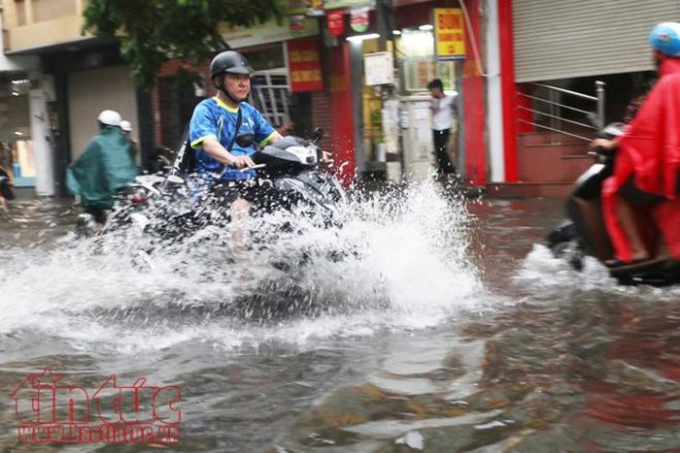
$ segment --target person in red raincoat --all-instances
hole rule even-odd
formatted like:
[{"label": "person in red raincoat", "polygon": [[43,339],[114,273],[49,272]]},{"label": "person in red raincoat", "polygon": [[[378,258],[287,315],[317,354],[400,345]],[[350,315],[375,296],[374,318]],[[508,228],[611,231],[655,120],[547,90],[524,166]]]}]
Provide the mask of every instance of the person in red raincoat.
[{"label": "person in red raincoat", "polygon": [[616,151],[614,174],[604,182],[602,196],[603,210],[607,229],[615,250],[615,256],[604,264],[613,267],[643,262],[652,258],[654,254],[652,238],[657,231],[661,234],[670,254],[676,259],[680,259],[680,200],[678,196],[680,179],[680,24],[668,22],[657,25],[652,31],[650,38],[660,78],[641,106],[638,114],[622,136],[614,140],[595,139],[590,147]]}]

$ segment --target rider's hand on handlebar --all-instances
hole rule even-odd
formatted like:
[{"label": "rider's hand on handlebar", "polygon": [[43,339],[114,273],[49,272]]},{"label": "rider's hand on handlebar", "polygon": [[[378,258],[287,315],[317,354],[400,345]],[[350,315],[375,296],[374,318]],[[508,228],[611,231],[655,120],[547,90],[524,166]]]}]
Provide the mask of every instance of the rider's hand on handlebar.
[{"label": "rider's hand on handlebar", "polygon": [[605,139],[601,138],[598,138],[593,140],[590,144],[590,149],[597,152],[611,153],[617,149],[618,143],[614,140]]},{"label": "rider's hand on handlebar", "polygon": [[239,169],[242,169],[255,166],[255,164],[249,156],[245,155],[241,156],[236,156],[234,161],[233,161],[231,165]]}]

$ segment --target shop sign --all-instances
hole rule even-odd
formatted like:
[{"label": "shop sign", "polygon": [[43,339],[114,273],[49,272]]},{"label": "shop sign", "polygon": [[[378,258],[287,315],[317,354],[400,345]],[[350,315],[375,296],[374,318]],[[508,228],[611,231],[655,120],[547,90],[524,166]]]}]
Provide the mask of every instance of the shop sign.
[{"label": "shop sign", "polygon": [[367,6],[374,6],[374,0],[323,0],[323,5],[324,9],[329,10],[334,9],[347,8]]},{"label": "shop sign", "polygon": [[[302,15],[296,16],[289,16],[290,32],[291,36],[294,38],[309,36],[309,21],[306,16]],[[318,25],[314,27],[318,30]]]},{"label": "shop sign", "polygon": [[293,16],[300,15],[315,16],[320,14],[323,15],[323,0],[288,0],[285,6],[285,14]]},{"label": "shop sign", "polygon": [[328,33],[332,36],[339,36],[343,34],[344,30],[344,11],[328,11],[327,14],[327,19]]},{"label": "shop sign", "polygon": [[361,7],[363,8],[352,9],[350,13],[350,27],[353,31],[361,33],[365,32],[368,28],[369,24],[369,7]]},{"label": "shop sign", "polygon": [[307,0],[288,0],[286,4],[286,13],[289,15],[302,15],[306,14],[307,10]]},{"label": "shop sign", "polygon": [[464,59],[466,55],[464,22],[461,9],[457,8],[434,8],[434,25],[437,59],[442,60]]},{"label": "shop sign", "polygon": [[323,0],[307,0],[307,15],[315,17],[323,17],[324,13],[323,4]]},{"label": "shop sign", "polygon": [[287,48],[289,75],[290,84],[292,92],[309,91],[319,91],[324,89],[318,40],[314,38],[306,38],[287,41]]},{"label": "shop sign", "polygon": [[313,36],[319,34],[318,20],[310,18],[295,19],[295,25],[292,25],[291,18],[285,16],[281,23],[277,23],[276,19],[272,19],[264,23],[246,27],[241,26],[229,27],[225,25],[220,28],[220,33],[228,44],[230,48],[235,49],[268,43],[284,41],[298,37],[305,36]]}]

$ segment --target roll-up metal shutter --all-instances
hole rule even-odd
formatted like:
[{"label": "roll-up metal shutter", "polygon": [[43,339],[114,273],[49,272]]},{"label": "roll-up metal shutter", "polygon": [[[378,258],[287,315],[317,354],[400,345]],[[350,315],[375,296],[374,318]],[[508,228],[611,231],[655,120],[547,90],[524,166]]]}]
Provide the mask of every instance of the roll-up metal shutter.
[{"label": "roll-up metal shutter", "polygon": [[680,21],[680,0],[675,0],[513,0],[513,21],[515,44],[516,82],[538,81],[648,70],[652,69],[651,51],[648,41],[649,32],[657,23],[667,21]]},{"label": "roll-up metal shutter", "polygon": [[134,139],[138,141],[138,114],[135,84],[131,76],[129,67],[125,65],[72,73],[68,75],[69,116],[71,144],[71,157],[73,161],[79,156],[90,141],[98,132],[97,118],[100,112],[105,109],[111,109],[120,113],[123,118],[131,122],[133,128],[132,135]]}]

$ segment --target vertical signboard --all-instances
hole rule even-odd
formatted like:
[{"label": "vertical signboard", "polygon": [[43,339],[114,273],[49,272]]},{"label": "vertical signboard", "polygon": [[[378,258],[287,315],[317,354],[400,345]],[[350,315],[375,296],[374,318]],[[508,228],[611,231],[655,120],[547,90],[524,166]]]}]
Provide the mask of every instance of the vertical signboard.
[{"label": "vertical signboard", "polygon": [[342,10],[336,11],[328,11],[326,16],[327,22],[328,31],[331,36],[337,37],[342,35],[344,31],[344,14]]},{"label": "vertical signboard", "polygon": [[318,40],[315,38],[305,38],[287,41],[287,46],[289,70],[289,78],[292,92],[307,91],[315,91],[324,90]]},{"label": "vertical signboard", "polygon": [[354,31],[360,33],[366,32],[368,28],[369,24],[369,7],[363,7],[350,10],[350,28]]},{"label": "vertical signboard", "polygon": [[434,15],[435,46],[437,59],[442,60],[449,60],[464,59],[466,51],[465,44],[465,35],[464,22],[461,9],[457,8],[434,8]]}]

